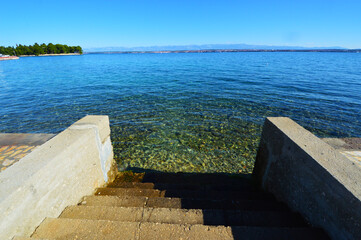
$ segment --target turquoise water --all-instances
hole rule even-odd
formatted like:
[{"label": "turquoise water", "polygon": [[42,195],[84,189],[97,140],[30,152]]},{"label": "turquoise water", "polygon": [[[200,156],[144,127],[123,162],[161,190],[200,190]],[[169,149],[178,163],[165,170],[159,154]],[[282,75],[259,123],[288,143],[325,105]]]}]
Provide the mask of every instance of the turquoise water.
[{"label": "turquoise water", "polygon": [[262,126],[265,116],[285,116],[290,117],[317,135],[323,137],[361,137],[361,54],[352,53],[259,53],[203,53],[169,54],[91,54],[80,56],[35,57],[21,58],[15,61],[0,61],[0,132],[32,132],[57,133],[87,114],[105,114],[110,116],[113,143],[116,158],[121,167],[135,167],[165,171],[230,172],[251,172]]}]

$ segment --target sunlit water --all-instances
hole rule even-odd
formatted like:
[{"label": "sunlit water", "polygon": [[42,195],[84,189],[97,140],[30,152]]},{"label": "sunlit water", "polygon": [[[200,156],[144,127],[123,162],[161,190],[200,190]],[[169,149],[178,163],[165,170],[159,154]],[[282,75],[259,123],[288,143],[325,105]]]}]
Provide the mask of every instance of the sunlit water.
[{"label": "sunlit water", "polygon": [[231,172],[250,172],[252,168],[264,118],[268,116],[285,116],[290,117],[317,135],[324,137],[361,137],[361,54],[353,53],[189,53],[185,54],[100,54],[77,56],[37,57],[20,58],[19,60],[0,62],[0,132],[30,132],[57,133],[87,114],[104,114],[110,117],[113,144],[116,157],[121,167],[134,167],[164,171]]}]

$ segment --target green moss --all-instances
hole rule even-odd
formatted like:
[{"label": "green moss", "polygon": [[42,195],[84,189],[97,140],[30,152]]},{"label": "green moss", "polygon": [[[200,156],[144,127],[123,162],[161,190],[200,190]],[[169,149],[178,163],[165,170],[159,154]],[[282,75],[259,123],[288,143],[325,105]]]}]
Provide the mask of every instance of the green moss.
[{"label": "green moss", "polygon": [[119,182],[141,182],[143,179],[145,173],[134,173],[134,172],[129,170],[129,171],[118,172],[117,176],[116,177],[116,181]]}]

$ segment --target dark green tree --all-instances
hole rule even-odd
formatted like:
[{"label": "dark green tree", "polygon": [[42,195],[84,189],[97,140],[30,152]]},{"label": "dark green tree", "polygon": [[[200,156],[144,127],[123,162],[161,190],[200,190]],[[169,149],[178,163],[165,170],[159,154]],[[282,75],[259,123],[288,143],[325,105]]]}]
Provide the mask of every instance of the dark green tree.
[{"label": "dark green tree", "polygon": [[57,53],[66,53],[66,49],[64,45],[58,44],[55,45],[57,49]]},{"label": "dark green tree", "polygon": [[44,54],[47,53],[47,45],[44,43],[43,43],[39,46],[41,47]]},{"label": "dark green tree", "polygon": [[77,53],[82,54],[83,52],[81,47],[79,46],[71,46],[59,44],[55,44],[50,43],[47,45],[43,42],[40,46],[37,42],[33,45],[28,45],[30,46],[18,44],[17,43],[16,47],[10,47],[0,46],[0,54],[7,55],[33,55],[50,54],[71,53]]},{"label": "dark green tree", "polygon": [[76,53],[83,54],[83,51],[81,47],[80,46],[76,46],[75,49],[74,53],[75,52]]},{"label": "dark green tree", "polygon": [[49,54],[53,54],[57,53],[57,48],[51,43],[50,42],[47,46],[47,53]]},{"label": "dark green tree", "polygon": [[36,43],[32,46],[33,52],[33,54],[37,56],[41,54],[44,54],[44,51],[43,50],[38,43]]},{"label": "dark green tree", "polygon": [[1,46],[0,49],[0,54],[7,55],[14,55],[15,53],[15,49],[13,47],[9,46],[10,47],[5,47]]}]

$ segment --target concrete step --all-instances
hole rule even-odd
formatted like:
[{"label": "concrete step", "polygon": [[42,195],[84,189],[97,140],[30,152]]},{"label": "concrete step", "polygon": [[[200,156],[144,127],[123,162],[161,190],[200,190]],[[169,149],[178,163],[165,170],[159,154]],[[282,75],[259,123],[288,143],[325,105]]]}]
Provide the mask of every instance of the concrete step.
[{"label": "concrete step", "polygon": [[132,188],[149,189],[154,189],[154,183],[150,183],[134,182],[119,182],[115,181],[108,184],[107,187],[114,188]]},{"label": "concrete step", "polygon": [[36,238],[51,238],[59,240],[80,239],[90,239],[94,240],[109,239],[136,239],[139,231],[139,223],[135,222],[120,222],[101,220],[70,219],[62,218],[46,218],[35,231],[32,236]]},{"label": "concrete step", "polygon": [[129,188],[98,188],[95,193],[95,195],[103,195],[122,196],[134,196],[153,197],[164,197],[165,193],[166,192],[154,189],[149,189]]},{"label": "concrete step", "polygon": [[28,237],[16,236],[11,240],[52,240],[49,238],[45,238],[47,239],[43,238],[38,238]]},{"label": "concrete step", "polygon": [[190,184],[184,184],[154,183],[131,182],[119,182],[115,181],[111,183],[106,187],[115,188],[134,188],[147,189],[170,190],[205,190],[228,191],[258,191],[253,185],[249,184],[234,184],[230,185],[222,184],[200,184],[196,183]]},{"label": "concrete step", "polygon": [[139,223],[101,220],[70,219],[64,218],[53,219],[48,217],[36,230],[32,237],[37,238],[51,238],[59,240],[78,239],[102,240],[105,239],[137,239],[141,240],[158,239],[199,239],[216,240],[220,239],[224,240],[243,239],[281,240],[286,239],[328,239],[326,235],[320,229],[304,228],[275,228],[253,227],[233,227],[196,225],[180,224],[143,223]]},{"label": "concrete step", "polygon": [[305,227],[307,225],[300,216],[289,212],[264,212],[260,211],[222,210],[216,210],[208,209],[204,210],[198,209],[159,208],[125,207],[92,206],[71,206],[66,208],[60,216],[62,218],[85,219],[121,221],[132,222],[150,222],[159,223],[182,224],[196,224],[213,225],[236,226],[256,226],[279,227]]},{"label": "concrete step", "polygon": [[100,195],[96,196],[87,196],[77,205],[96,206],[105,206],[124,207],[145,207],[147,202],[149,198],[148,197],[140,196],[113,196]]},{"label": "concrete step", "polygon": [[161,190],[151,189],[129,188],[98,188],[95,195],[102,195],[125,196],[133,196],[156,197],[174,197],[183,198],[206,199],[218,200],[223,199],[235,199],[233,200],[242,199],[259,199],[257,200],[265,199],[274,200],[273,196],[269,194],[261,192],[251,192],[247,191],[243,192],[237,191],[225,191],[205,190],[201,191],[187,190]]},{"label": "concrete step", "polygon": [[168,173],[160,172],[162,173],[153,172],[149,172],[144,175],[142,182],[157,183],[180,184],[178,183],[187,184],[220,184],[229,185],[248,184],[252,185],[251,175],[241,174],[234,174],[232,175],[226,174],[208,173],[210,174],[204,173],[205,174],[199,173],[196,174],[192,173]]},{"label": "concrete step", "polygon": [[156,197],[150,198],[139,196],[115,196],[99,195],[97,196],[89,196],[84,198],[80,205],[95,206],[103,206],[126,207],[141,207],[164,208],[172,208],[195,209],[234,209],[256,211],[289,211],[289,208],[285,205],[281,203],[275,201],[263,200],[219,200],[197,199],[188,199],[160,197]]}]

